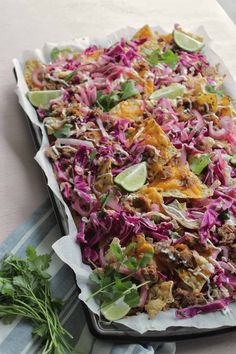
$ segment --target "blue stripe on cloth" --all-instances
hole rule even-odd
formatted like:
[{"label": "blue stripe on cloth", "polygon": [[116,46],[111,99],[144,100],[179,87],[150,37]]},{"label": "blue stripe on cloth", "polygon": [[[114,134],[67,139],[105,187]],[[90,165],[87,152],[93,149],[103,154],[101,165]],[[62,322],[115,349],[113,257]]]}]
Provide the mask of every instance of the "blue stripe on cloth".
[{"label": "blue stripe on cloth", "polygon": [[[12,251],[20,256],[24,256],[26,247],[30,244],[37,248],[40,253],[50,253],[52,256],[52,263],[50,269],[52,275],[51,286],[53,295],[67,300],[63,310],[59,317],[65,327],[74,337],[71,342],[81,353],[86,354],[153,354],[154,350],[152,346],[144,347],[140,345],[131,344],[129,345],[114,345],[110,342],[94,339],[87,328],[86,321],[82,306],[78,298],[78,291],[75,284],[75,279],[72,270],[61,262],[51,249],[51,245],[61,236],[59,229],[56,225],[56,219],[51,208],[50,202],[48,199],[40,208],[33,213],[32,217],[17,228],[0,247],[0,258],[6,253]],[[32,328],[29,322],[23,320],[13,325],[7,327],[1,340],[2,331],[0,334],[0,354],[39,354],[40,340],[36,338],[32,340],[31,332]],[[175,354],[174,346],[169,347],[163,346],[164,351],[158,350],[154,352],[157,354]]]},{"label": "blue stripe on cloth", "polygon": [[35,225],[45,214],[47,212],[52,209],[51,208],[51,203],[49,199],[47,199],[31,216],[14,231],[10,234],[7,238],[0,246],[0,259],[2,258],[4,254],[11,251],[14,246],[15,245],[19,242],[22,237],[31,229],[32,225]]}]

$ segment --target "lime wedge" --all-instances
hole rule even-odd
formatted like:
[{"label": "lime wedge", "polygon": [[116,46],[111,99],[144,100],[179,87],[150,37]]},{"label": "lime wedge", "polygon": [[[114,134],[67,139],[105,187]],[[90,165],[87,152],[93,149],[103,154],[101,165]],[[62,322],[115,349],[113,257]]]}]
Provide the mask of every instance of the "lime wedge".
[{"label": "lime wedge", "polygon": [[108,320],[110,321],[114,321],[122,318],[129,312],[130,308],[130,306],[124,302],[124,296],[116,301],[110,304],[104,305],[101,308],[101,312],[104,317]]},{"label": "lime wedge", "polygon": [[177,84],[172,84],[172,85],[165,87],[155,91],[150,95],[149,99],[152,100],[158,100],[165,97],[172,99],[174,99],[177,97],[183,96],[184,92],[185,92],[185,88],[183,85]]},{"label": "lime wedge", "polygon": [[36,107],[45,106],[47,106],[50,100],[54,99],[60,96],[61,95],[61,91],[59,90],[50,90],[46,91],[29,91],[27,94],[27,96],[32,105]]},{"label": "lime wedge", "polygon": [[173,36],[174,40],[177,45],[177,46],[186,51],[190,52],[194,52],[200,50],[203,46],[204,45],[202,41],[198,40],[195,38],[181,31],[175,30],[173,34]]},{"label": "lime wedge", "polygon": [[141,162],[143,163],[136,164],[126,169],[116,176],[114,180],[117,184],[121,186],[126,190],[130,192],[132,192],[136,191],[142,187],[145,184],[147,176],[147,169],[146,162]]}]

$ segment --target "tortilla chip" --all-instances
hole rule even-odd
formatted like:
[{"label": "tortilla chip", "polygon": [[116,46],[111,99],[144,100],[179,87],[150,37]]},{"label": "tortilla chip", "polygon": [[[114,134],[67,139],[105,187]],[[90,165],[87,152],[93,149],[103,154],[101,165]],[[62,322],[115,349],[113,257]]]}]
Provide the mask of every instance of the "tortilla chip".
[{"label": "tortilla chip", "polygon": [[197,97],[197,102],[200,106],[204,106],[204,104],[207,104],[212,112],[216,112],[218,108],[218,99],[216,94],[212,93],[208,93],[206,94],[202,94]]},{"label": "tortilla chip", "polygon": [[172,157],[176,155],[177,151],[170,141],[168,137],[159,125],[154,118],[151,117],[144,120],[142,124],[133,129],[129,138],[129,141],[132,142],[135,140],[139,140],[141,145],[150,145],[154,147],[154,149],[158,151],[158,156],[156,156],[156,160],[154,159],[150,162],[148,168],[153,170],[156,174],[162,167],[168,163]]},{"label": "tortilla chip", "polygon": [[115,106],[115,107],[110,110],[110,114],[117,116],[122,119],[127,119],[131,121],[133,121],[137,120],[141,118],[143,114],[142,103],[142,101],[137,99],[131,99],[133,98],[126,100],[121,102]]},{"label": "tortilla chip", "polygon": [[183,198],[198,199],[203,199],[213,195],[213,191],[201,182],[199,178],[195,174],[188,169],[190,168],[187,165],[183,166],[172,166],[171,168],[172,172],[172,176],[164,180],[156,180],[150,184],[150,187],[155,187],[162,196],[167,197]]},{"label": "tortilla chip", "polygon": [[39,90],[39,87],[34,84],[32,80],[32,75],[34,70],[37,68],[42,66],[42,64],[40,61],[33,59],[29,60],[28,59],[25,63],[24,72],[24,77],[27,84],[30,90]]},{"label": "tortilla chip", "polygon": [[149,298],[145,306],[145,310],[146,310],[149,316],[149,318],[152,318],[156,316],[166,305],[166,304],[174,302],[174,299],[172,294],[172,290],[174,283],[173,281],[166,281],[168,282],[163,282],[160,284],[156,284],[150,288],[149,293]]},{"label": "tortilla chip", "polygon": [[176,271],[180,279],[186,284],[194,290],[194,292],[195,292],[199,293],[202,289],[205,283],[206,283],[206,279],[205,279],[200,275],[195,275],[191,272],[188,271],[184,269],[176,269]]},{"label": "tortilla chip", "polygon": [[150,27],[148,26],[150,25],[144,25],[133,37],[133,39],[139,39],[146,38],[150,39],[154,38],[154,35]]}]

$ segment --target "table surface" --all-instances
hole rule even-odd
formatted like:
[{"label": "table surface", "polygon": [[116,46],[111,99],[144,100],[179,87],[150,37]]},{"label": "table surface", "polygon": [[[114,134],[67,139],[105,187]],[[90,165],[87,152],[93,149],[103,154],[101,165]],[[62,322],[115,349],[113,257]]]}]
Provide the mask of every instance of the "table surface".
[{"label": "table surface", "polygon": [[[236,50],[236,27],[232,21],[236,22],[236,0],[177,0],[151,0],[147,1],[141,0],[67,0],[8,0],[0,2],[1,54],[0,61],[0,108],[1,112],[0,131],[2,135],[0,140],[1,162],[0,184],[1,216],[1,227],[0,242],[35,210],[47,197],[46,187],[40,170],[33,158],[35,151],[24,115],[17,101],[11,59],[20,56],[23,50],[31,49],[43,46],[45,41],[60,41],[82,36],[102,36],[127,25],[139,27],[146,23],[153,25],[159,25],[170,31],[174,23],[179,23],[186,29],[203,24],[213,41],[213,46],[218,55],[223,58],[231,73],[236,80],[236,62],[234,54]],[[235,354],[236,336],[232,333],[214,338],[202,339],[177,344],[177,354]],[[219,2],[231,18],[231,20],[220,6]]]}]

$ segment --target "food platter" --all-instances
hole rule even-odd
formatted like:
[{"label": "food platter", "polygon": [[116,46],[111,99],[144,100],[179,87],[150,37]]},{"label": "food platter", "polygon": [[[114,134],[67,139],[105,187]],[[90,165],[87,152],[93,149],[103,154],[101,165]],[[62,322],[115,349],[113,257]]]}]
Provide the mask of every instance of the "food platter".
[{"label": "food platter", "polygon": [[[200,175],[203,170],[208,164],[210,160],[210,156],[212,157],[215,155],[205,154],[204,156],[200,154],[206,161],[199,160],[199,157],[197,157],[198,161],[196,163],[196,158],[194,162],[195,155],[192,160],[190,159],[187,163],[186,160],[186,150],[185,152],[185,156],[179,155],[179,159],[184,159],[185,162],[181,161],[176,163],[178,167],[170,167],[168,171],[172,173],[177,169],[179,169],[179,171],[180,177],[175,177],[175,179],[182,178],[180,174],[184,175],[188,174],[188,177],[191,181],[192,185],[190,185],[190,187],[183,188],[181,187],[183,182],[182,182],[178,185],[182,188],[180,188],[177,193],[177,190],[173,190],[172,191],[170,187],[167,188],[163,182],[157,179],[157,183],[153,185],[152,189],[152,193],[154,188],[162,193],[162,197],[167,198],[166,200],[165,198],[166,204],[167,205],[162,206],[167,215],[164,215],[164,219],[162,220],[169,220],[170,210],[177,207],[178,208],[178,212],[183,212],[183,206],[178,202],[168,199],[169,197],[173,198],[178,198],[182,199],[187,197],[188,199],[195,198],[197,199],[199,194],[200,194],[202,199],[207,198],[208,198],[213,195],[213,192],[211,188],[217,189],[218,185],[212,185],[215,187],[206,187],[206,185],[202,183],[198,177],[195,175]],[[173,326],[169,325],[167,325],[168,329],[161,331],[146,330],[141,332],[146,332],[142,334],[142,340],[146,340],[149,341],[150,339],[155,337],[157,341],[158,340],[163,337],[166,340],[178,340],[178,338],[182,339],[191,335],[191,337],[195,336],[204,335],[208,335],[218,333],[222,331],[225,332],[223,331],[233,330],[234,328],[233,323],[234,325],[234,320],[233,322],[232,318],[230,323],[232,327],[229,327],[225,328],[225,324],[227,324],[227,321],[222,321],[222,326],[224,327],[215,329],[216,328],[201,329],[201,325],[198,323],[197,327],[199,328],[197,329],[193,328],[194,326],[194,321],[188,323],[193,323],[188,327],[190,328],[185,328],[185,326],[181,327],[178,326],[177,321],[176,324],[175,329],[172,331]],[[130,135],[131,142],[136,139],[138,135],[141,139],[141,146],[142,144],[143,139],[144,140],[146,144],[150,144],[154,147],[156,143],[156,148],[158,148],[161,152],[160,145],[153,140],[151,133],[148,133],[149,130],[156,133],[154,134],[159,137],[159,141],[165,142],[163,146],[165,146],[164,151],[165,158],[161,157],[159,160],[161,161],[161,166],[163,166],[167,164],[172,159],[174,155],[178,155],[177,151],[176,153],[176,148],[172,146],[171,145],[168,141],[167,137],[161,128],[157,125],[153,119],[147,116],[145,117],[144,126],[139,130],[135,130],[135,128],[133,128],[132,124],[130,125],[131,129],[129,129],[128,134],[129,132],[128,139]],[[144,158],[144,162],[141,162],[136,165],[135,164],[131,164],[130,171],[128,167],[125,171],[124,167],[122,170],[116,169],[118,172],[115,172],[115,176],[116,176],[114,180],[117,185],[124,190],[131,192],[139,190],[145,183],[147,176],[146,164],[145,159],[146,157],[142,157],[141,160],[139,159],[136,161],[143,161],[142,159]],[[121,91],[118,91],[115,95],[113,94],[112,98],[108,94],[105,98],[104,94],[100,94],[96,101],[99,109],[101,108],[103,111],[108,109],[111,110],[112,114],[116,116],[120,114],[122,118],[122,111],[124,107],[123,103],[127,101],[122,102],[122,100],[128,99],[131,91],[131,96],[140,94],[137,88],[138,86],[136,88],[134,85],[135,80],[129,80],[131,81],[122,82],[121,85],[121,89],[119,88],[117,89]],[[96,334],[100,336],[108,336],[109,338],[109,335],[113,336],[112,332],[114,331],[115,333],[115,337],[119,338],[119,336],[122,336],[122,332],[124,335],[123,326],[121,323],[108,323],[100,318],[94,314],[89,310],[88,309],[87,315],[91,317],[89,323],[93,325],[91,325],[93,329],[95,329]],[[144,93],[150,95],[149,100],[152,106],[149,106],[149,110],[153,108],[153,102],[163,99],[164,100],[159,102],[165,102],[165,105],[169,104],[168,101],[167,101],[162,98],[168,97],[172,99],[178,98],[184,95],[184,89],[183,85],[179,84],[172,84],[172,87],[171,85],[167,87],[163,86],[164,85],[158,86],[162,88],[160,88],[154,92],[153,93],[153,88],[152,90],[151,96],[149,91],[148,91]],[[206,268],[199,268],[200,270],[200,279],[198,275],[194,276],[192,275],[188,275],[188,276],[190,280],[186,281],[187,286],[188,286],[186,291],[186,285],[185,287],[185,291],[181,294],[185,293],[187,294],[189,292],[185,292],[190,288],[195,289],[195,287],[197,291],[201,291],[202,287],[205,286],[206,280],[204,282],[203,279],[207,278],[208,284],[210,283],[209,279],[210,279],[211,274],[213,274],[212,267],[213,269],[213,260],[209,258],[210,261],[207,261],[207,265],[208,269],[204,270],[204,274],[201,272]],[[217,106],[215,109],[215,100],[218,100],[217,96],[218,92],[218,90],[216,95],[216,87],[218,87],[213,85],[219,85],[215,83],[211,85],[210,90],[215,90],[214,92],[206,93],[206,92],[199,96],[198,97],[194,104],[197,105],[198,109],[206,109],[203,107],[207,107],[207,110],[205,115],[209,115],[208,114],[210,108],[210,112],[212,111],[217,112]],[[181,34],[180,38],[178,37],[176,37],[175,42],[184,49],[187,45],[187,47],[190,52],[192,51],[200,49],[202,45],[200,39],[199,41],[199,37],[195,37],[198,39],[193,39],[187,34],[183,33],[179,31]],[[70,228],[70,214],[68,217],[68,211],[67,209],[65,213],[62,206],[57,200],[54,196],[53,199],[54,205],[56,202],[56,213],[59,214],[59,219],[64,221],[61,225],[60,225],[63,231],[63,233],[67,233],[68,229],[65,221],[67,216],[68,219],[69,217],[69,231],[71,231]],[[166,50],[166,48],[161,55],[158,48],[158,53],[154,55],[158,57],[160,61],[166,60],[170,66],[172,66],[174,60],[174,66],[176,66],[176,54],[174,54],[171,50],[171,49]],[[40,146],[42,142],[42,147],[44,144],[44,149],[45,147],[45,140],[44,138],[41,142],[40,129],[38,126],[36,128],[31,122],[31,129],[33,130],[34,134],[34,140],[38,142],[36,143]],[[154,231],[156,230],[156,225],[155,228],[153,223],[150,227],[150,222],[149,221],[148,225],[146,220],[145,223],[145,227],[152,228],[152,231],[156,232],[157,237],[163,239],[161,240],[166,240],[167,238],[166,234],[170,235],[168,231],[160,231],[157,227],[158,231]],[[153,251],[152,241],[150,244],[150,239],[149,237],[148,242],[144,241],[144,236],[140,236],[136,238],[138,239],[137,240],[135,239],[135,246],[132,245],[132,247],[138,247],[140,246],[137,242],[141,241],[141,249],[144,244],[146,250],[148,246],[148,250],[150,247]],[[194,216],[191,220],[191,218],[186,221],[186,218],[184,221],[184,225],[185,227],[187,222],[187,229],[196,229],[196,224],[198,224],[198,219],[197,221],[195,220],[194,222]],[[73,207],[75,211],[79,210],[80,215],[84,216],[85,217],[82,218],[84,223],[88,222],[86,216],[88,215],[86,211],[85,213],[78,204],[78,202],[75,206],[75,201],[73,201],[74,205]],[[104,129],[103,125],[100,118],[97,119],[97,124],[99,129],[93,129],[96,130],[100,130],[102,134],[104,139],[107,138],[107,133]],[[192,317],[191,313],[192,312],[188,312],[194,310],[194,312],[196,311],[200,311],[195,313],[200,313],[201,311],[202,308],[200,307],[195,308],[191,308],[191,303],[190,306],[189,310],[185,311],[187,309],[184,309],[185,312],[181,311],[183,310],[178,310],[179,314],[184,314],[185,317],[185,313],[190,313],[190,317]],[[201,267],[203,266],[203,257],[201,256],[194,249],[194,257],[196,262],[199,262],[200,266]],[[68,70],[66,73],[66,77],[63,72],[64,78],[68,78],[68,80],[73,79],[76,74],[77,76],[78,70],[74,70],[76,71],[73,71],[68,74]],[[148,60],[144,59],[150,62],[152,66],[154,65],[155,68],[155,63],[153,64],[153,60],[157,58],[153,58],[153,53],[154,52],[150,53],[150,49],[149,52],[145,52],[145,55],[147,55]],[[145,253],[141,253],[141,256],[136,256],[138,257],[135,261],[135,267],[137,267],[137,264],[142,264],[139,262],[143,261],[144,257],[146,254]],[[51,147],[47,149],[50,153],[50,156],[48,152],[48,157],[52,158],[53,160],[57,160],[57,156],[55,159],[55,149],[54,151]],[[199,118],[200,115],[196,111],[193,111],[193,112],[195,116],[191,116],[191,119],[197,119],[197,126],[199,125],[199,121],[201,121],[201,117]],[[138,287],[148,284],[152,281],[148,279],[146,282],[139,285],[138,286],[134,284],[132,285],[132,289],[136,290],[136,286],[138,290]],[[217,302],[213,305],[222,309],[226,306],[224,305],[222,304],[224,303],[217,300],[218,298],[216,297]],[[222,132],[222,128],[224,131],[224,127],[226,127],[226,123],[228,123],[227,124],[229,128],[229,118],[227,118],[227,121],[228,122],[223,122],[223,120],[226,121],[226,120],[223,116],[222,121],[221,132]],[[35,105],[37,105],[37,104],[36,100],[39,95],[38,96],[34,95],[34,93],[32,90],[32,94],[30,98],[31,102],[36,102]],[[227,110],[227,114],[231,115],[231,111],[229,111],[228,101],[227,102],[227,104],[223,105],[222,109],[220,110]],[[45,171],[46,164],[45,166],[45,161],[43,161],[42,163],[43,158],[41,155],[41,161],[39,156],[37,159]],[[162,280],[160,281],[160,285],[161,287],[163,283],[165,287],[166,286],[168,282],[163,281],[163,274],[159,272],[159,276]],[[211,231],[206,234],[206,232],[200,230],[200,233],[201,231],[203,236],[200,237],[206,237],[211,236],[213,231]],[[77,94],[74,96],[80,101],[82,98],[80,97],[84,97],[84,93],[82,92],[81,94],[81,88],[79,92],[80,96]],[[163,226],[167,227],[173,229],[173,223],[163,222]],[[183,227],[183,213],[181,216],[181,220],[179,216],[174,218],[180,223]],[[198,133],[195,127],[192,126],[190,130],[189,129],[190,133],[193,129],[193,131],[190,135],[194,136],[194,134]],[[127,339],[130,335],[132,338],[132,333],[137,333],[137,332],[129,329],[128,331],[126,328],[125,333],[130,333],[127,337]],[[186,279],[184,277],[183,279],[183,274],[182,269],[181,271],[177,272],[179,277],[182,281]],[[195,282],[197,279],[202,282],[200,284],[198,281],[198,285],[193,287],[193,284],[191,279],[193,279],[193,277]],[[49,118],[47,118],[46,126],[49,132],[50,128],[51,130],[51,125],[48,126],[47,123],[51,124],[51,122]],[[124,264],[129,264],[128,266],[132,267],[131,266],[127,261],[129,261],[129,257],[128,260],[126,255],[125,257],[127,258],[122,258],[122,262],[127,262]],[[48,173],[49,173],[47,169],[47,171],[47,176],[50,183],[52,184],[52,177],[53,179],[52,173],[49,177]],[[177,240],[172,238],[172,241],[171,241],[174,245],[180,243],[180,241]],[[212,135],[216,133],[212,127],[212,124],[210,119],[209,128],[210,126],[211,127]],[[84,289],[85,289],[82,285],[82,296],[81,298],[85,301],[86,301],[84,296]],[[217,248],[218,247],[212,246],[213,247],[211,251],[210,250],[210,254],[213,254]],[[118,246],[116,243],[116,250],[117,252],[117,247],[119,248],[118,252],[122,252],[118,240]],[[89,252],[90,255],[95,255],[96,253],[94,250],[90,249]],[[129,174],[135,176],[135,182],[136,180],[135,184],[134,181],[130,179]],[[103,209],[104,207],[104,198],[101,198],[100,200],[102,207]],[[64,139],[61,139],[61,143],[65,143],[66,140],[68,145],[69,144],[69,140]],[[153,315],[151,311],[149,313],[148,306],[144,308],[147,309],[149,316],[152,317]],[[229,297],[224,300],[226,303],[226,305],[231,301]],[[81,239],[81,242],[86,244],[89,241],[85,241],[80,235]],[[109,106],[112,102],[112,106],[114,106],[113,102],[114,100],[116,101],[115,105],[117,105],[113,108]],[[189,237],[189,231],[187,237],[181,230],[180,234],[181,236],[181,231],[184,238]],[[199,56],[197,60],[203,60],[203,66],[206,65],[203,59]],[[60,174],[61,172],[56,168],[58,168],[58,164],[57,162],[57,166],[55,162],[55,166],[54,171],[55,173],[55,167]],[[205,296],[208,296],[210,300],[211,299],[211,295],[207,295],[206,290],[206,286],[205,288]],[[57,101],[57,96],[53,97],[52,95],[51,100],[55,99],[55,104]],[[137,174],[142,176],[144,177],[139,178],[138,182],[136,181],[137,177]],[[86,143],[85,145],[91,149],[91,143]],[[166,307],[164,306],[168,303],[168,299],[166,303],[165,301],[161,306],[163,306],[160,308]],[[71,139],[73,140],[70,140],[71,145],[75,144],[75,140]],[[87,261],[89,260],[89,261],[93,259],[92,256],[88,256]],[[164,180],[170,178],[172,178],[168,175],[164,177]],[[173,281],[169,281],[168,287],[172,282],[171,287],[173,287]],[[192,70],[198,70],[198,67],[199,63],[197,63],[195,69]],[[65,196],[65,187],[63,183],[62,191],[63,190],[64,190],[64,194]],[[187,55],[189,56],[186,57],[190,60],[189,58],[194,58],[194,56]],[[181,54],[182,52],[181,51],[177,51],[178,55],[183,55]],[[145,86],[144,85],[144,90],[148,90],[150,89]],[[39,114],[45,114],[43,110],[41,110]],[[132,215],[134,211],[130,209],[129,208],[131,215]],[[226,276],[227,279],[233,281],[229,276]],[[142,86],[140,90],[140,85],[138,84],[140,92],[142,92]],[[62,255],[62,259],[67,262],[65,259],[65,256]],[[137,104],[139,105],[141,101],[136,100]],[[149,183],[151,183],[150,181],[152,177],[148,176],[149,180]],[[176,237],[176,233],[173,233],[172,237]],[[114,53],[114,51],[111,47],[110,52]],[[226,209],[222,209],[221,213],[225,212]],[[86,197],[86,193],[83,192],[84,197],[85,199]],[[128,215],[128,219],[134,220],[131,216],[130,218]],[[106,310],[106,313],[105,317],[109,318]],[[168,72],[167,68],[164,65],[164,69]],[[125,156],[125,151],[120,150]],[[97,184],[100,189],[102,184]],[[114,207],[114,199],[113,201],[113,206],[110,208],[113,209]],[[105,203],[106,203],[108,199],[106,195]],[[146,234],[152,234],[149,230]],[[183,78],[179,77],[178,80],[183,80]],[[219,327],[219,315],[218,317],[218,326],[216,326]],[[191,167],[191,173],[189,169],[189,168],[189,164]],[[209,203],[209,199],[207,199],[207,206]],[[196,154],[196,148],[193,154],[193,155]],[[144,187],[144,190],[147,191],[147,187]],[[204,254],[204,251],[200,251],[201,254]],[[68,133],[68,125],[68,123],[66,129]],[[154,212],[153,211],[149,213],[153,215]],[[85,272],[89,268],[84,268]],[[195,272],[197,268],[191,270]],[[156,205],[157,204],[153,204],[153,207],[156,207]],[[214,325],[213,326],[211,321],[211,323],[212,327],[217,327]],[[166,56],[168,50],[168,59]],[[109,102],[107,101],[108,95],[109,97]],[[64,202],[64,207],[67,208],[67,207]],[[232,203],[227,203],[231,205],[228,207],[231,207]],[[230,135],[229,140],[233,137]],[[156,209],[149,209],[149,211],[154,210]],[[124,45],[124,41],[120,46]],[[169,63],[170,57],[171,59],[171,63]],[[50,92],[54,95],[54,91]],[[227,100],[227,95],[226,97],[225,95],[225,100]],[[178,143],[176,143],[177,149],[178,147]],[[92,150],[88,152],[92,154]],[[163,236],[159,234],[163,232]],[[223,262],[221,261],[222,265],[225,261],[223,260]],[[184,270],[184,274],[188,274]],[[168,39],[168,36],[163,36]],[[187,39],[185,38],[184,39],[181,37],[187,37]],[[179,43],[180,39],[183,42]],[[49,74],[51,80],[52,78],[50,73],[50,75]],[[167,279],[165,274],[164,279]],[[163,65],[161,65],[162,70],[163,69]],[[210,84],[212,81],[212,79],[210,79]],[[220,100],[223,99],[221,95]],[[157,177],[162,179],[163,179],[163,177]],[[92,50],[92,54],[94,49],[89,49]],[[55,192],[55,188],[53,187],[54,192]],[[66,194],[69,195],[67,190]],[[91,244],[93,244],[93,242],[91,243],[89,239],[88,239]],[[94,256],[95,261],[97,258]],[[214,283],[215,279],[213,282],[213,286],[215,284]],[[72,124],[69,124],[70,128]],[[63,135],[65,131],[63,129]],[[82,144],[79,141],[78,144]],[[99,172],[97,172],[98,174],[98,178],[99,176]],[[65,179],[64,175],[63,177],[64,181]],[[170,185],[173,185],[172,181]],[[221,196],[220,198],[218,194],[219,200],[220,200]],[[156,203],[157,198],[156,197],[155,202]],[[139,219],[137,219],[137,222],[139,222]],[[165,247],[163,243],[162,250],[164,246]],[[134,262],[134,259],[132,259],[132,262]],[[91,299],[91,296],[87,297]],[[95,305],[95,303],[94,302],[93,309]],[[212,321],[214,322],[213,318],[212,316]],[[202,238],[201,242],[204,241]],[[142,85],[143,83],[145,81],[142,81]],[[119,105],[117,103],[120,101]],[[172,116],[173,114],[173,109],[172,111]],[[32,122],[32,116],[31,118],[30,116],[31,120]],[[167,129],[166,127],[162,129]],[[199,149],[197,153],[198,155],[199,151]],[[148,191],[149,195],[150,197],[150,193]],[[233,212],[234,214],[234,208],[233,210],[232,214]],[[193,210],[193,215],[195,215]],[[225,259],[225,253],[224,255],[223,259],[224,257]],[[210,162],[213,163],[213,160]],[[170,251],[168,250],[167,254]],[[142,251],[142,252],[146,252],[147,251]],[[137,44],[135,41],[135,45]],[[62,81],[64,80],[58,79]],[[127,93],[128,91],[128,95],[127,97]],[[140,109],[141,105],[140,107],[137,109]],[[147,136],[149,136],[148,140]],[[221,145],[221,149],[223,148]],[[232,153],[231,151],[231,155],[232,157]],[[152,161],[151,165],[153,165]],[[67,186],[68,188],[68,184],[67,182]],[[104,188],[103,184],[102,188]],[[57,196],[59,196],[57,192]],[[109,198],[109,194],[108,192],[108,196]],[[201,226],[203,228],[202,223]],[[220,232],[218,235],[220,236]],[[193,235],[193,237],[197,237],[195,236]],[[181,237],[180,236],[181,241],[182,241]],[[171,246],[172,248],[173,250],[173,246]],[[186,250],[186,246],[184,246],[185,248]],[[87,253],[88,255],[88,251],[87,249]],[[81,285],[79,282],[79,286]],[[103,313],[105,313],[103,309]],[[162,216],[160,217],[163,217],[163,213]],[[126,324],[125,322],[122,323]],[[170,301],[173,302],[173,300]],[[135,305],[132,306],[135,307]],[[109,329],[112,328],[112,330]],[[159,66],[158,69],[160,68]],[[207,100],[209,99],[210,101]],[[138,107],[134,108],[135,109]],[[208,122],[207,125],[208,127]],[[42,125],[41,128],[42,130]],[[45,129],[44,132],[45,134]],[[141,153],[142,154],[143,150]],[[97,151],[95,154],[96,155]],[[127,151],[126,154],[127,156]],[[67,156],[66,154],[65,157]],[[90,165],[91,167],[91,162]],[[124,198],[126,197],[121,197]],[[104,214],[104,209],[103,212]],[[228,214],[227,217],[229,216]],[[219,224],[219,219],[218,222]],[[204,236],[207,235],[209,236]],[[110,250],[106,251],[107,252]],[[74,270],[73,266],[72,267]],[[151,297],[150,300],[151,302]],[[168,305],[167,308],[168,310]],[[197,49],[196,48],[197,45]],[[210,128],[209,129],[210,132]],[[44,159],[45,160],[45,156]],[[150,161],[149,164],[150,165]]]}]

